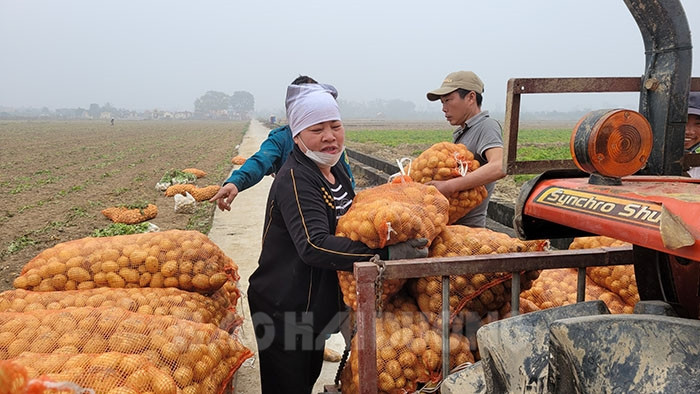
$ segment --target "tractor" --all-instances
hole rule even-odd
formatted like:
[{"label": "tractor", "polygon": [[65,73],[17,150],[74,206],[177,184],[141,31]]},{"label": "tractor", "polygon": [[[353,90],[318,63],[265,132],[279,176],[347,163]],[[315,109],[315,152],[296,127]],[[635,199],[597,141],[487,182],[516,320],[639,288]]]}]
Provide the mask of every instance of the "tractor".
[{"label": "tractor", "polygon": [[[369,393],[377,391],[376,354],[374,339],[376,278],[407,278],[441,274],[443,301],[442,337],[447,338],[449,332],[447,303],[449,275],[504,271],[513,272],[511,308],[513,316],[484,325],[476,332],[481,360],[458,371],[449,371],[449,341],[442,341],[442,368],[444,379],[424,392],[462,393],[506,393],[517,392],[552,393],[700,393],[700,217],[700,181],[682,175],[685,169],[700,165],[700,155],[684,152],[683,146],[689,91],[700,91],[700,78],[691,78],[692,44],[686,16],[680,0],[623,0],[640,28],[645,47],[646,65],[642,77],[564,78],[512,79],[508,81],[504,133],[504,167],[508,174],[540,174],[524,184],[514,210],[514,229],[521,240],[556,239],[596,235],[604,235],[627,242],[632,246],[594,250],[476,256],[465,258],[436,258],[373,263],[355,263],[358,297],[357,329],[359,342],[360,392]],[[583,117],[573,129],[570,145],[573,160],[526,162],[516,161],[520,100],[525,93],[639,92],[639,110],[617,108],[596,110]],[[632,314],[611,314],[602,301],[590,301],[518,315],[520,271],[569,267],[579,268],[578,301],[584,301],[586,267],[617,264],[633,264],[640,300]]]}]

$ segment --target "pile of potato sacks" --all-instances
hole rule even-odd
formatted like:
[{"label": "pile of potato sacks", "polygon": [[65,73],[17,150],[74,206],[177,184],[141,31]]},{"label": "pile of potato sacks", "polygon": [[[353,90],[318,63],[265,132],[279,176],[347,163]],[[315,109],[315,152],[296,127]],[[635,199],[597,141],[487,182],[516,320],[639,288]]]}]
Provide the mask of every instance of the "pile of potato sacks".
[{"label": "pile of potato sacks", "polygon": [[[478,164],[462,144],[439,143],[420,155],[404,172],[409,176],[400,176],[390,183],[364,190],[358,193],[350,209],[339,221],[336,234],[360,241],[373,248],[380,248],[415,238],[429,239],[429,257],[444,257],[537,250],[544,250],[546,242],[523,242],[503,234],[484,229],[474,229],[450,224],[482,202],[486,193],[478,188],[446,198],[435,187],[423,184],[431,180],[443,180],[462,175],[477,168]],[[382,280],[381,311],[376,328],[379,392],[393,392],[414,391],[429,382],[437,382],[442,375],[441,366],[442,341],[440,336],[441,280],[440,276],[407,280],[393,279]],[[488,313],[500,315],[510,299],[510,274],[504,273],[455,276],[450,278],[450,311],[452,319],[457,320],[460,314],[474,314],[479,325],[453,325],[450,337],[450,363],[452,368],[475,361],[475,336],[476,328],[488,321]],[[342,373],[343,392],[358,392],[358,366],[357,351],[352,351],[348,363]],[[345,301],[352,310],[356,310],[356,284],[350,272],[337,272]],[[524,275],[523,288],[527,287],[539,273],[535,272]],[[356,337],[350,347],[357,349]]]},{"label": "pile of potato sacks", "polygon": [[253,354],[231,334],[242,322],[235,309],[239,297],[237,265],[204,235],[195,231],[170,231],[99,238],[86,238],[62,243],[45,250],[28,262],[14,282],[16,290],[0,293],[0,361],[0,388],[25,383],[25,389],[43,393],[42,387],[63,387],[65,393],[80,392],[80,388],[93,389],[97,393],[218,393],[224,389],[241,363]]},{"label": "pile of potato sacks", "polygon": [[[339,221],[336,234],[360,241],[375,249],[420,237],[429,239],[429,257],[449,257],[548,250],[548,240],[522,241],[504,234],[481,228],[472,228],[451,224],[482,202],[487,191],[477,188],[445,198],[434,187],[423,184],[432,180],[444,180],[459,176],[478,168],[478,163],[463,145],[440,142],[427,150],[404,169],[404,174],[388,184],[366,189],[358,193],[350,209]],[[376,330],[378,393],[414,392],[427,384],[439,382],[442,377],[441,365],[442,277],[425,277],[413,279],[386,279],[382,281]],[[484,324],[510,316],[511,284],[512,274],[505,272],[450,276],[449,290],[450,332],[450,369],[479,359],[475,332]],[[521,287],[520,314],[576,301],[576,270],[521,271]],[[613,313],[632,312],[626,305],[633,305],[637,299],[634,276],[630,274],[630,267],[590,267],[588,273],[587,298],[604,300]],[[341,375],[342,393],[359,392],[357,342],[356,337],[352,340],[350,358]],[[345,302],[353,311],[357,311],[356,284],[352,273],[339,271],[338,278]],[[577,239],[571,248],[606,246],[617,246],[616,240],[597,238]]]}]

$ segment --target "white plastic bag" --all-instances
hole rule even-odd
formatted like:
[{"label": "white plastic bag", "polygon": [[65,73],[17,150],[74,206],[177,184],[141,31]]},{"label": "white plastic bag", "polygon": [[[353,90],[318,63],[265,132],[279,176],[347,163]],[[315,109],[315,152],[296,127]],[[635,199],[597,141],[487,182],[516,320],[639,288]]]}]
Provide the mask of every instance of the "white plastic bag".
[{"label": "white plastic bag", "polygon": [[193,196],[186,191],[184,195],[180,194],[175,194],[174,199],[175,203],[174,207],[175,213],[185,213],[189,214],[194,213],[196,206],[196,201]]}]

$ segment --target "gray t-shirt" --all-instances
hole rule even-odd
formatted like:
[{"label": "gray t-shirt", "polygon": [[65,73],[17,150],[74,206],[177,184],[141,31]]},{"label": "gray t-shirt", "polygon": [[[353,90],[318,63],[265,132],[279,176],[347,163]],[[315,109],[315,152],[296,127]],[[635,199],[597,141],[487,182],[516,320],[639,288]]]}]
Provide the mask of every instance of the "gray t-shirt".
[{"label": "gray t-shirt", "polygon": [[[461,127],[453,132],[453,142],[462,144],[466,146],[468,150],[474,154],[476,160],[482,165],[487,163],[485,155],[486,150],[497,147],[503,147],[502,130],[500,124],[495,120],[489,117],[488,111],[482,111],[475,116],[469,119],[466,123],[466,127]],[[488,195],[481,204],[476,207],[455,223],[471,227],[485,227],[486,213],[488,207],[488,203],[495,186],[495,181],[485,185]]]}]

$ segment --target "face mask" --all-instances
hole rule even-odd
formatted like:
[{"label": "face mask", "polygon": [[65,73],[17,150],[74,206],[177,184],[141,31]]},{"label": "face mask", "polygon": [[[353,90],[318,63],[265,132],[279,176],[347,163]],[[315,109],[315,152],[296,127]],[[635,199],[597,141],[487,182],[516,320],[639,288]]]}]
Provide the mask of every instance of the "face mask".
[{"label": "face mask", "polygon": [[332,167],[338,162],[344,150],[343,146],[338,153],[334,154],[330,154],[322,152],[313,151],[308,148],[300,137],[299,139],[306,150],[304,153],[307,157],[318,164],[323,166]]}]

